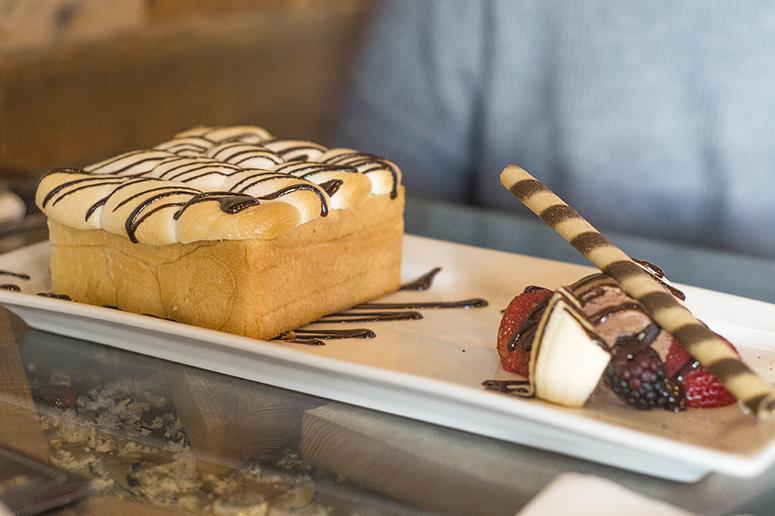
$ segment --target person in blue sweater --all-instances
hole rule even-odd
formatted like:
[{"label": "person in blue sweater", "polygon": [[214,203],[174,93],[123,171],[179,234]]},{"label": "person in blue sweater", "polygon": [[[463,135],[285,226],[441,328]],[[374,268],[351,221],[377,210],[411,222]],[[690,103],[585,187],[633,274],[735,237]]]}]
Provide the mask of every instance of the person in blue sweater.
[{"label": "person in blue sweater", "polygon": [[336,139],[340,143],[390,156],[404,169],[407,188],[411,194],[496,208],[520,209],[514,199],[499,186],[498,173],[510,161],[524,166],[600,228],[717,247],[770,258],[775,257],[775,3],[763,1],[689,0],[675,1],[537,0],[391,0],[380,4],[368,28]]}]

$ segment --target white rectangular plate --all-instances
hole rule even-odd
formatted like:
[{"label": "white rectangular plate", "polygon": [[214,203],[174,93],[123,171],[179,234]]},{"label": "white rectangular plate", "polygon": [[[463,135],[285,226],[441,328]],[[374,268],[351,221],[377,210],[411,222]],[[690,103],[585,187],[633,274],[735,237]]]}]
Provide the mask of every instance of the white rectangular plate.
[{"label": "white rectangular plate", "polygon": [[[480,383],[486,379],[511,377],[500,368],[494,341],[503,307],[528,284],[552,287],[569,283],[592,271],[587,267],[410,236],[405,237],[403,279],[413,279],[439,265],[443,269],[428,292],[399,292],[383,299],[393,301],[449,301],[481,296],[491,303],[484,309],[424,310],[422,320],[317,326],[322,327],[370,327],[378,333],[375,339],[329,341],[324,347],[261,341],[105,308],[36,296],[36,292],[50,290],[47,243],[41,243],[0,256],[0,269],[31,274],[28,282],[2,276],[0,283],[18,283],[25,293],[0,291],[0,302],[23,318],[32,327],[310,394],[517,443],[529,445],[674,480],[693,481],[710,471],[739,476],[754,476],[775,459],[775,426],[756,422],[736,406],[707,410],[696,409],[678,414],[661,411],[640,412],[623,404],[601,387],[583,409],[568,409],[533,399],[525,400],[483,390]],[[770,382],[775,378],[775,305],[691,287],[682,287],[695,314],[736,344],[747,362]]]}]

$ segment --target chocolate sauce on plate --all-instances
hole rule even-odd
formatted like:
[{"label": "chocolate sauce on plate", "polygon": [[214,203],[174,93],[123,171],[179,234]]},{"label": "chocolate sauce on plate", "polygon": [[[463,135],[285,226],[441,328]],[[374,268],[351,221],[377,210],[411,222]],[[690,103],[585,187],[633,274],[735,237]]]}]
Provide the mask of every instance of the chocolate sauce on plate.
[{"label": "chocolate sauce on plate", "polygon": [[319,346],[325,344],[322,340],[339,339],[367,339],[376,337],[376,333],[369,329],[358,328],[346,330],[336,329],[321,329],[317,330],[303,329],[297,329],[272,339],[295,343]]},{"label": "chocolate sauce on plate", "polygon": [[51,292],[40,292],[36,294],[36,295],[49,298],[62,300],[71,301],[72,299],[71,297],[65,294],[59,294]]},{"label": "chocolate sauce on plate", "polygon": [[0,276],[9,276],[24,280],[30,280],[30,276],[28,274],[22,273],[18,273],[4,270],[0,270]]},{"label": "chocolate sauce on plate", "polygon": [[644,260],[635,258],[632,260],[640,265],[659,283],[669,291],[677,298],[684,301],[686,298],[685,294],[680,290],[669,284],[665,280],[665,275],[662,269],[656,265]]},{"label": "chocolate sauce on plate", "polygon": [[438,309],[461,308],[467,309],[472,308],[480,308],[488,306],[488,302],[481,298],[473,298],[458,301],[444,302],[415,302],[393,303],[364,303],[356,306],[351,310],[374,309]]},{"label": "chocolate sauce on plate", "polygon": [[424,291],[430,288],[436,275],[441,271],[441,267],[436,267],[415,280],[400,286],[400,290],[407,291]]},{"label": "chocolate sauce on plate", "polygon": [[355,311],[353,312],[344,312],[327,315],[323,317],[317,322],[324,323],[339,323],[362,322],[395,321],[393,320],[416,320],[424,318],[418,311]]},{"label": "chocolate sauce on plate", "polygon": [[506,393],[517,396],[530,397],[532,396],[532,390],[529,385],[529,381],[525,380],[484,380],[481,385],[486,389]]}]

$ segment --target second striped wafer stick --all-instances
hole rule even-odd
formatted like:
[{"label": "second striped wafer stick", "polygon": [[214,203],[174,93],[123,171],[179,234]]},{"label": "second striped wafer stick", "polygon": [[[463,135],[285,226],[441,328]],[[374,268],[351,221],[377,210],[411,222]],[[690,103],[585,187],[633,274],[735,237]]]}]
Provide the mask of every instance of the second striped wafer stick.
[{"label": "second striped wafer stick", "polygon": [[500,178],[503,186],[604,273],[616,279],[624,292],[641,302],[654,320],[664,329],[670,333],[739,400],[760,418],[771,417],[775,409],[775,389],[754,372],[716,335],[697,319],[681,303],[647,272],[597,230],[566,203],[526,171],[515,165],[509,165],[502,172]]}]

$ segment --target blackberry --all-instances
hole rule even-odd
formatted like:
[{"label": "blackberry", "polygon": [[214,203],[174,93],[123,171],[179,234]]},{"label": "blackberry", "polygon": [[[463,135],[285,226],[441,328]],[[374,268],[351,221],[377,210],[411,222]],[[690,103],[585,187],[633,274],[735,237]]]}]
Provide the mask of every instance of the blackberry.
[{"label": "blackberry", "polygon": [[657,353],[651,348],[647,346],[639,349],[622,349],[614,355],[607,369],[607,379],[612,390],[624,401],[630,405],[641,410],[648,410],[656,408],[662,408],[676,412],[685,409],[685,397],[679,384],[666,377],[664,364]]}]

